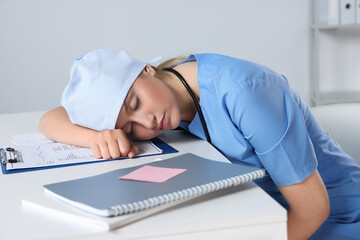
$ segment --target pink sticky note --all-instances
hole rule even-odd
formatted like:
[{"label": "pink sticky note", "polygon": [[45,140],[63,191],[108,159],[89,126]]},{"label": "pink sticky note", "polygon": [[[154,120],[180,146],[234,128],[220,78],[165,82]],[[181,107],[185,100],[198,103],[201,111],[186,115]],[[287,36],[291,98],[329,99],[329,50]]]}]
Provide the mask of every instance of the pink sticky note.
[{"label": "pink sticky note", "polygon": [[187,169],[167,168],[162,167],[148,166],[147,165],[137,169],[130,173],[123,176],[119,177],[119,179],[123,179],[139,181],[143,181],[161,183],[166,181],[186,171],[187,171]]}]

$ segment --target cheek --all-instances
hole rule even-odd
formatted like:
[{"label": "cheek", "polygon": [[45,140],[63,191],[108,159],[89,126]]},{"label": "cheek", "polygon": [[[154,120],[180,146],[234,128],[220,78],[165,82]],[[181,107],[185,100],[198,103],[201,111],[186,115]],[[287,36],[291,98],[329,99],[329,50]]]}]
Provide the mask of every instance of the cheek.
[{"label": "cheek", "polygon": [[172,101],[171,97],[170,99],[170,94],[168,90],[166,89],[161,88],[156,90],[155,90],[150,93],[149,93],[148,97],[149,103],[151,100],[152,104],[161,105],[169,105]]},{"label": "cheek", "polygon": [[180,122],[180,109],[177,104],[173,107],[173,108],[171,112],[170,119],[169,124],[170,122],[169,127],[170,129],[174,129],[178,127]]},{"label": "cheek", "polygon": [[153,104],[159,105],[159,104],[165,107],[168,107],[174,104],[175,97],[172,92],[164,83],[160,82],[154,82],[154,83],[148,86],[147,85],[146,91],[143,92],[144,96],[146,95],[148,101],[152,103]]}]

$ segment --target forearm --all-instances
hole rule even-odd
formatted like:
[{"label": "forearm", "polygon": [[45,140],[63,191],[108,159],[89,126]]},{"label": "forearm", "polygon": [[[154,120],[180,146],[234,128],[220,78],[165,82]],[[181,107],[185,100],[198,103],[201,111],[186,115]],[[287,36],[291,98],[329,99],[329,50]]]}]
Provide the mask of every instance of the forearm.
[{"label": "forearm", "polygon": [[297,213],[293,211],[289,210],[288,213],[287,229],[288,233],[288,239],[291,240],[305,240],[309,238],[321,225],[326,218],[326,214],[325,217],[321,215],[314,215],[311,213],[308,214],[304,213]]},{"label": "forearm", "polygon": [[301,182],[293,185],[288,186],[278,187],[284,197],[287,201],[290,207],[288,214],[287,228],[288,232],[288,240],[301,239],[308,239],[322,224],[328,217],[330,212],[329,200],[325,186],[317,170],[315,170],[310,176]]},{"label": "forearm", "polygon": [[90,147],[91,140],[97,133],[97,131],[79,126],[72,123],[69,118],[64,108],[60,107],[49,111],[43,115],[40,121],[39,126],[39,130],[44,133],[45,136],[50,139],[59,142],[81,146],[86,147]]}]

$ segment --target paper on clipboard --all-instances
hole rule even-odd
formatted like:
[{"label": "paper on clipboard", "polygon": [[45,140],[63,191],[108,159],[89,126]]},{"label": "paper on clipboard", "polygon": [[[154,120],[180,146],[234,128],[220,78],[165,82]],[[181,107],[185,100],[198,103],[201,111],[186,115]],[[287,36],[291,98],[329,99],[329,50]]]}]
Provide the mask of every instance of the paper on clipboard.
[{"label": "paper on clipboard", "polygon": [[[99,161],[100,159],[95,158],[92,154],[90,149],[82,147],[71,145],[58,143],[54,142],[54,143],[43,144],[27,146],[21,146],[15,147],[16,150],[22,157],[20,161],[15,163],[7,163],[6,166],[7,170],[19,169],[34,168],[53,166],[60,165],[73,164],[85,162]],[[159,154],[163,151],[155,145],[150,141],[137,141],[133,142],[139,147],[139,154],[136,156]]]}]

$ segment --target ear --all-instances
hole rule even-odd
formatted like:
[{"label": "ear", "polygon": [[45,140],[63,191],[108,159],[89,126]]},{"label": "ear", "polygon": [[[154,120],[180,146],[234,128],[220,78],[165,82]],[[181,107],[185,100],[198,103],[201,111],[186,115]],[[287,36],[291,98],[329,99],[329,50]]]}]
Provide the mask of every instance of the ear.
[{"label": "ear", "polygon": [[143,70],[143,73],[153,76],[157,75],[156,74],[156,72],[154,68],[148,65],[147,64]]}]

